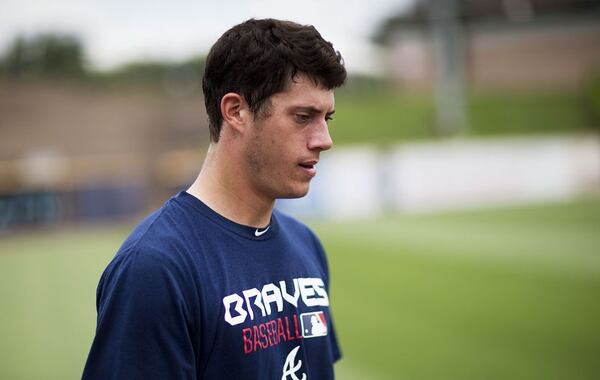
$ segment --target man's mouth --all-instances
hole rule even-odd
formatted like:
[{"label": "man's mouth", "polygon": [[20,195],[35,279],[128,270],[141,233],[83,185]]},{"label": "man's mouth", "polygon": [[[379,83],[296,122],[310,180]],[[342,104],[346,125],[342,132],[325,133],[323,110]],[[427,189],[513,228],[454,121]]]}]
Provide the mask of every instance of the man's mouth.
[{"label": "man's mouth", "polygon": [[317,163],[317,161],[316,160],[312,160],[310,161],[306,161],[299,163],[300,166],[307,169],[313,169]]},{"label": "man's mouth", "polygon": [[299,165],[305,172],[308,176],[312,178],[316,175],[316,167],[315,167],[318,161],[316,160],[311,160],[307,161],[304,161],[299,163]]}]

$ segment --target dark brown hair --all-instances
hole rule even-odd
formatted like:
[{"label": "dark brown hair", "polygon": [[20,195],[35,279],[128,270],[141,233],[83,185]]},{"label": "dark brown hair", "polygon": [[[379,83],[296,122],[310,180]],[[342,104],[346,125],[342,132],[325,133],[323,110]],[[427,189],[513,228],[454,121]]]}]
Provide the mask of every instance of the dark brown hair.
[{"label": "dark brown hair", "polygon": [[316,29],[310,25],[301,25],[293,22],[270,19],[251,19],[233,27],[222,35],[212,47],[207,57],[203,79],[203,89],[209,122],[211,141],[218,142],[223,118],[220,109],[221,98],[227,93],[233,92],[242,96],[256,116],[272,94],[284,91],[290,80],[297,74],[302,73],[312,79],[315,83],[328,89],[337,88],[345,82],[346,72],[340,53],[334,49],[331,43],[324,40]]}]

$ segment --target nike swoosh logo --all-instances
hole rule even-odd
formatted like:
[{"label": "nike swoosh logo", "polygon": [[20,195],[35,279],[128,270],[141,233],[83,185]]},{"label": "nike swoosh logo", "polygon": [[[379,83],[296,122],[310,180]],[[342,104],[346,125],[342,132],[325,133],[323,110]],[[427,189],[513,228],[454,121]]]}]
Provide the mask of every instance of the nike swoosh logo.
[{"label": "nike swoosh logo", "polygon": [[270,226],[271,225],[267,226],[264,230],[260,231],[259,231],[258,227],[255,231],[255,236],[258,237],[259,237],[264,234],[269,230]]}]

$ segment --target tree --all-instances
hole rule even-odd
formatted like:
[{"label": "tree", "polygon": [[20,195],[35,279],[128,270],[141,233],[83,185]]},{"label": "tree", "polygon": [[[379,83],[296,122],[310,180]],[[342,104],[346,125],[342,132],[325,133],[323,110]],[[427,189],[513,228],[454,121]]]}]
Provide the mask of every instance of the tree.
[{"label": "tree", "polygon": [[0,60],[0,71],[7,75],[14,77],[33,77],[37,78],[60,77],[78,77],[84,75],[84,53],[81,44],[77,38],[69,35],[46,33],[29,38],[17,36]]}]

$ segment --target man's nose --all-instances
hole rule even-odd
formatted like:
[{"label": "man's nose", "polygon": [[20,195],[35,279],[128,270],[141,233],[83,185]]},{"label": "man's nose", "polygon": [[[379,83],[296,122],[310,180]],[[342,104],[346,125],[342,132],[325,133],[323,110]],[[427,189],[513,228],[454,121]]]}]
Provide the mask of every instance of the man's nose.
[{"label": "man's nose", "polygon": [[316,150],[323,151],[332,148],[333,142],[329,132],[329,127],[326,120],[322,120],[315,128],[314,134],[312,133],[308,143],[308,150]]}]

